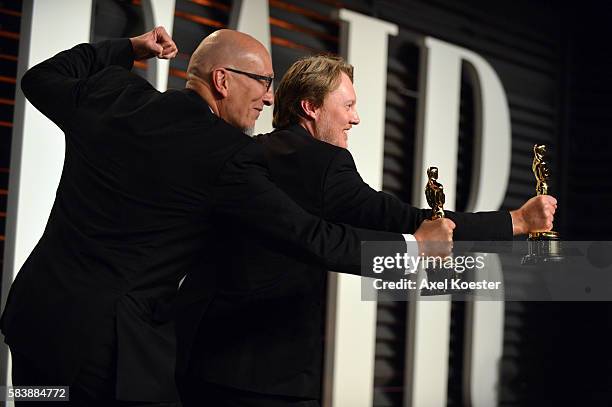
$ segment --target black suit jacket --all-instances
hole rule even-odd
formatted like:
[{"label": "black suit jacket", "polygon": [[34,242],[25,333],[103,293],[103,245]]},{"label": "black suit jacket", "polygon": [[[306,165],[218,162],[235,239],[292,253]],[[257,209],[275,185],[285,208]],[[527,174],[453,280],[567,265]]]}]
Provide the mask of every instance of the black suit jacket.
[{"label": "black suit jacket", "polygon": [[[218,239],[228,239],[226,245],[237,257],[217,276],[217,291],[203,316],[192,354],[190,374],[207,381],[256,392],[318,399],[320,392],[323,346],[324,302],[326,268],[287,256],[284,248],[237,228],[228,230]],[[313,138],[299,125],[256,138],[264,148],[273,181],[305,209],[328,220],[367,228],[412,234],[424,219],[430,216],[431,211],[414,208],[392,196],[372,189],[362,180],[348,151]],[[457,213],[445,211],[457,224],[454,235],[456,240],[512,240],[511,216],[506,212]]]},{"label": "black suit jacket", "polygon": [[[64,131],[66,143],[65,162],[55,201],[43,235],[13,283],[2,319],[2,330],[11,349],[29,357],[60,384],[70,384],[86,356],[90,358],[101,343],[117,345],[117,397],[128,400],[176,400],[174,385],[174,334],[172,325],[157,317],[161,304],[175,296],[179,280],[187,272],[217,256],[217,226],[230,221],[275,240],[282,240],[290,249],[318,263],[358,273],[360,240],[402,240],[401,235],[360,230],[329,224],[305,212],[270,182],[261,148],[248,137],[212,114],[202,98],[190,90],[158,92],[144,79],[130,72],[134,54],[129,39],[77,45],[30,69],[21,80],[22,89],[30,102]],[[209,268],[193,298],[206,297],[215,269]]]}]

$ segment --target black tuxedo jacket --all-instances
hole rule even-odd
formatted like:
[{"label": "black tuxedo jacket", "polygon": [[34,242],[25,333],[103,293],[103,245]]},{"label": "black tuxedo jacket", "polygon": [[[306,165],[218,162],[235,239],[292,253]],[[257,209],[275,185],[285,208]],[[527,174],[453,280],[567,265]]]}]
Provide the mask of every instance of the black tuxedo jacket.
[{"label": "black tuxedo jacket", "polygon": [[[206,381],[255,392],[311,398],[320,398],[323,345],[324,308],[326,268],[288,256],[284,248],[234,227],[226,229],[220,239],[228,239],[221,249],[238,254],[217,277],[217,288],[214,298],[203,315],[190,360],[190,374]],[[431,211],[414,208],[392,196],[372,189],[362,180],[348,151],[313,138],[299,125],[256,138],[264,148],[271,175],[275,183],[305,209],[328,220],[362,227],[394,232],[413,233],[424,219],[430,216]],[[457,224],[454,235],[455,240],[512,240],[511,216],[506,212],[456,213],[445,211]]]},{"label": "black tuxedo jacket", "polygon": [[70,384],[84,360],[101,344],[114,344],[117,352],[117,397],[126,400],[174,400],[174,334],[172,325],[159,316],[163,304],[175,296],[179,280],[189,271],[208,262],[209,266],[200,277],[201,283],[189,298],[206,297],[214,282],[215,268],[232,259],[217,259],[217,228],[225,222],[238,224],[273,241],[281,241],[292,251],[316,263],[358,273],[360,240],[402,240],[402,235],[361,230],[326,223],[301,209],[270,182],[261,146],[211,113],[207,104],[192,90],[158,92],[147,81],[130,72],[134,54],[129,39],[77,45],[30,69],[20,83],[28,100],[65,132],[66,145],[64,167],[54,204],[43,235],[13,283],[2,319],[2,329],[7,343],[57,380],[56,384]]}]

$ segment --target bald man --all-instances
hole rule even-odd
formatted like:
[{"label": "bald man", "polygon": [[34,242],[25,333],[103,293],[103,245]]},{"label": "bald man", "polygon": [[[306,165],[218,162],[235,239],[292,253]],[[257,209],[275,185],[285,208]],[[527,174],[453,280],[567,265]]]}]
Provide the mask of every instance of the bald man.
[{"label": "bald man", "polygon": [[203,41],[190,62],[186,89],[159,93],[147,81],[129,71],[134,60],[175,57],[178,48],[161,27],[136,38],[77,45],[29,69],[20,83],[28,100],[65,132],[66,148],[63,172],[45,232],[13,282],[2,318],[2,329],[13,356],[13,384],[18,385],[70,385],[70,405],[89,406],[175,405],[178,399],[174,383],[174,330],[164,314],[165,302],[174,298],[180,280],[187,272],[182,299],[187,322],[196,321],[202,306],[210,300],[214,280],[235,258],[219,258],[217,231],[230,224],[284,245],[287,250],[329,268],[359,274],[360,241],[405,241],[401,234],[363,230],[327,223],[306,213],[270,182],[261,147],[244,134],[251,129],[264,106],[272,103],[270,84],[273,74],[269,52],[252,37],[228,30],[217,31]]},{"label": "bald man", "polygon": [[[196,92],[211,108],[215,114],[247,134],[252,135],[255,122],[265,105],[270,106],[273,101],[273,95],[270,89],[273,78],[273,71],[271,59],[265,47],[253,38],[245,34],[230,30],[219,30],[203,40],[191,57],[187,70],[188,76],[186,87]],[[243,86],[229,88],[234,80]],[[258,82],[261,86],[251,86]],[[235,68],[240,65],[240,69]]]}]

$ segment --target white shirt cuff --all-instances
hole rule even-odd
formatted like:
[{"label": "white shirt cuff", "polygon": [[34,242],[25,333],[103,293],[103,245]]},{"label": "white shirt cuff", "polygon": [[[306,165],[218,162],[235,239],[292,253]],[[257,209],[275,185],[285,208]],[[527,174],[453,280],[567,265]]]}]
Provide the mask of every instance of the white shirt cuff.
[{"label": "white shirt cuff", "polygon": [[411,242],[416,242],[416,237],[415,239],[414,235],[408,234],[402,234],[406,242],[406,243]]},{"label": "white shirt cuff", "polygon": [[[402,234],[406,242],[408,255],[416,259],[419,255],[418,244],[416,238],[411,234]],[[406,269],[405,274],[415,273],[419,270],[413,269]]]}]

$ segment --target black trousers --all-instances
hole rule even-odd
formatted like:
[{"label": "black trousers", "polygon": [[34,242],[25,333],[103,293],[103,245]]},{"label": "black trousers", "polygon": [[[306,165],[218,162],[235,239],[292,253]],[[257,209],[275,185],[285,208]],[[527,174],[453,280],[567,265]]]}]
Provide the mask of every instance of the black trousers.
[{"label": "black trousers", "polygon": [[306,399],[293,397],[269,395],[256,393],[213,384],[194,377],[186,377],[178,382],[179,393],[184,407],[320,407],[319,400]]},{"label": "black trousers", "polygon": [[[39,402],[29,401],[15,402],[16,407],[38,406],[43,407],[118,407],[180,407],[180,403],[168,403],[121,401],[115,400],[115,378],[114,349],[112,345],[104,345],[97,348],[96,352],[83,364],[75,380],[69,387],[69,401],[43,401]],[[25,355],[11,351],[12,361],[12,380],[14,386],[66,386],[66,383],[60,383],[33,363]]]}]

